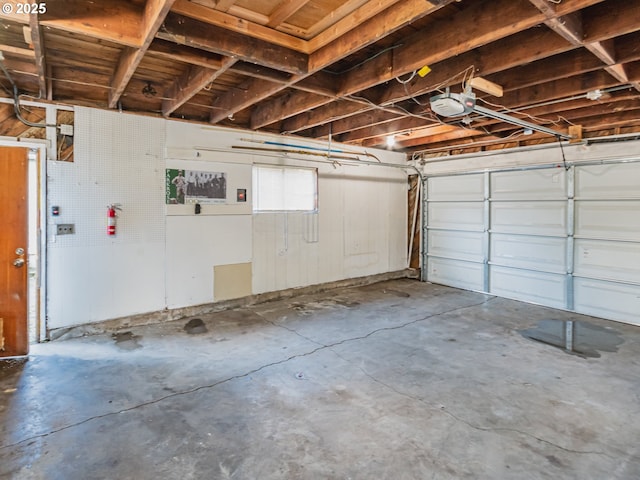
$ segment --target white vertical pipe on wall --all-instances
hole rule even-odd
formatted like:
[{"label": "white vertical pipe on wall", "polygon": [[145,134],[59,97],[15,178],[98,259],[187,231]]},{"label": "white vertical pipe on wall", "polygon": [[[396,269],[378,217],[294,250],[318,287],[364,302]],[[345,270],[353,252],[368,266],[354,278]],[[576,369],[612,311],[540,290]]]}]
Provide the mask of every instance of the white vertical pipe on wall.
[{"label": "white vertical pipe on wall", "polygon": [[409,244],[407,256],[407,267],[410,266],[413,247],[413,239],[414,239],[419,207],[422,201],[422,183],[418,177],[417,186],[412,218],[411,229],[409,236]]}]

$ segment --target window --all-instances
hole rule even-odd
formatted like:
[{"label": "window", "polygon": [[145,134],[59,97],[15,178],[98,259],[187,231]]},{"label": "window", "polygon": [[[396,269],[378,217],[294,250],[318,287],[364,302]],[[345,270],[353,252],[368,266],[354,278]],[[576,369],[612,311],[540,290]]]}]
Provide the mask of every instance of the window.
[{"label": "window", "polygon": [[253,211],[315,211],[317,207],[317,173],[316,169],[292,167],[253,166]]}]

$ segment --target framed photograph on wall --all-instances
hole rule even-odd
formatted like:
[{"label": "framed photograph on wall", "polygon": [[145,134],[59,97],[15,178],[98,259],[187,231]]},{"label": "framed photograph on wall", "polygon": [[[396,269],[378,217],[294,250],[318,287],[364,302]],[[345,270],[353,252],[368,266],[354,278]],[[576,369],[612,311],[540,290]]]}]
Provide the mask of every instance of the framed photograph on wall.
[{"label": "framed photograph on wall", "polygon": [[223,172],[202,171],[182,169],[166,169],[166,177],[165,188],[166,204],[172,204],[176,205],[183,204],[222,204],[226,203],[227,181],[227,174]]}]

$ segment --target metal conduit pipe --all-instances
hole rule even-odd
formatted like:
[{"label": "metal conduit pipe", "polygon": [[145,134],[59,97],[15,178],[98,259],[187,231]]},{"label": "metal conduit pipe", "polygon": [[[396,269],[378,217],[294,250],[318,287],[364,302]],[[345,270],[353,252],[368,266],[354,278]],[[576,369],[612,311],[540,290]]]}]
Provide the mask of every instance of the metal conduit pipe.
[{"label": "metal conduit pipe", "polygon": [[[517,147],[500,150],[495,150],[437,157],[428,159],[423,158],[427,151],[417,151],[412,154],[412,161],[422,160],[426,163],[433,163],[462,160],[470,158],[487,157],[506,154],[549,149],[556,148],[558,143],[554,142],[545,144]],[[629,133],[625,134],[597,137],[584,139],[580,142],[570,144],[573,146],[586,145],[609,142],[620,140],[640,139],[640,133]],[[477,144],[465,144],[448,147],[446,149],[467,148],[482,146],[479,141]]]},{"label": "metal conduit pipe", "polygon": [[35,123],[28,120],[23,117],[20,110],[18,89],[17,86],[13,80],[4,64],[4,58],[0,56],[0,68],[3,72],[6,77],[9,81],[11,85],[13,94],[14,110],[15,114],[19,121],[28,126],[35,128],[56,127],[56,124],[51,125],[44,123]]}]

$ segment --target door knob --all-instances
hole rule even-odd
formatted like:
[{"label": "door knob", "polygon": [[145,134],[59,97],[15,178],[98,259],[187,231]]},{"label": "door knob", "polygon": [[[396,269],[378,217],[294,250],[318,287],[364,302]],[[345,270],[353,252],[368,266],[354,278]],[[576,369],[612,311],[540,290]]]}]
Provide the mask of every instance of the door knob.
[{"label": "door knob", "polygon": [[14,260],[13,263],[14,266],[20,268],[18,267],[23,267],[25,263],[25,260],[21,258],[18,258]]}]

